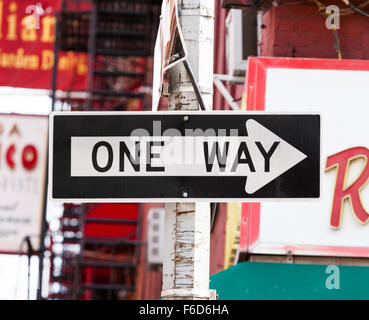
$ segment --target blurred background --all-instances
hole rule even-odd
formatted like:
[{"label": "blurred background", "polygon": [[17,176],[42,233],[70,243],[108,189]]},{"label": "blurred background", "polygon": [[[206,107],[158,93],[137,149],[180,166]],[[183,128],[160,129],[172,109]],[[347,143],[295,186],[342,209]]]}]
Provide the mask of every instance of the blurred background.
[{"label": "blurred background", "polygon": [[[107,204],[49,203],[46,196],[47,170],[48,115],[52,111],[136,111],[151,110],[153,78],[153,52],[160,18],[161,0],[0,0],[0,299],[156,299],[160,298],[163,256],[164,209],[162,204]],[[369,70],[369,20],[364,11],[368,9],[369,2],[354,0],[356,10],[340,1],[325,1],[215,0],[214,110],[258,110],[305,111],[311,106],[313,111],[327,112],[327,119],[341,119],[342,128],[331,122],[329,139],[324,144],[333,147],[324,153],[325,157],[360,144],[368,147],[366,127],[360,121],[367,121],[369,106],[365,97]],[[296,218],[302,204],[263,204],[260,212],[260,204],[220,203],[212,213],[211,226],[211,286],[219,291],[221,298],[250,298],[272,296],[278,298],[309,297],[328,297],[326,265],[342,265],[341,273],[352,281],[352,286],[341,291],[342,297],[365,296],[363,285],[369,282],[368,226],[357,223],[347,204],[341,230],[332,227],[329,222],[335,175],[327,175],[326,191],[321,203]],[[272,74],[264,105],[253,102],[249,84],[257,84],[262,76],[265,82],[266,69],[273,65],[282,68],[356,70],[348,79],[345,74],[314,74],[310,78],[303,74]],[[330,3],[340,7],[341,28],[328,29],[325,24],[327,17],[325,10]],[[249,57],[268,56],[271,60],[258,60],[247,70]],[[358,165],[350,179],[353,183],[360,173],[364,162]],[[249,291],[238,287],[232,291],[231,282],[249,286]],[[318,79],[324,79],[329,85],[321,93]],[[164,96],[160,101],[159,110],[167,110],[167,101]],[[363,205],[368,206],[368,187],[362,195]],[[355,102],[356,110],[347,113],[347,105]],[[294,91],[296,100],[282,100]],[[296,64],[284,61],[277,58],[297,59]],[[340,134],[351,138],[350,142],[340,140]],[[335,100],[330,99],[335,93],[342,92]],[[343,64],[341,58],[352,60]],[[273,273],[275,278],[264,278]],[[351,124],[344,124],[350,118]]]}]

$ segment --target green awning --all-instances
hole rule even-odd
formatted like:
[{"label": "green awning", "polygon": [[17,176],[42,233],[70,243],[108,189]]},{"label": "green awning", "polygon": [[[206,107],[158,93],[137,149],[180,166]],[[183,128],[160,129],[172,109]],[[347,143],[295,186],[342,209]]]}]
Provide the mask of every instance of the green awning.
[{"label": "green awning", "polygon": [[294,299],[298,300],[305,299],[322,299],[326,300],[331,299],[369,299],[369,267],[338,266],[338,273],[336,267],[329,269],[327,265],[284,264],[276,263],[250,263],[244,262],[211,276],[210,289],[216,289],[219,300],[252,300],[256,299],[271,300],[276,299],[281,300]]}]

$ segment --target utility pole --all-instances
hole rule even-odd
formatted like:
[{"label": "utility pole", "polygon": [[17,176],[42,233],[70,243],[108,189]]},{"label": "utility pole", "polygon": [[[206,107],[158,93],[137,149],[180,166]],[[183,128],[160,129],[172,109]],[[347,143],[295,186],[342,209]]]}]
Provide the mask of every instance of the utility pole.
[{"label": "utility pole", "polygon": [[[214,299],[215,292],[209,289],[210,232],[210,203],[167,203],[165,209],[165,240],[163,272],[162,299],[169,299],[202,300]],[[206,110],[212,110],[213,94],[213,50],[214,28],[214,0],[178,0],[179,17],[185,42],[188,50],[189,57],[188,61],[191,66],[202,96]],[[194,90],[184,65],[181,63],[169,70],[169,110],[199,110],[199,104]],[[192,197],[184,191],[183,197]]]}]

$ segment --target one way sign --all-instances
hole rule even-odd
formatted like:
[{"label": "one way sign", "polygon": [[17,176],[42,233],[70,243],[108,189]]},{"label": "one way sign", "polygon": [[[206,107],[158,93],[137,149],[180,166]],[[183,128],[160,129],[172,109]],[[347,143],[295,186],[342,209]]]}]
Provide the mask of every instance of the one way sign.
[{"label": "one way sign", "polygon": [[255,113],[213,112],[64,112],[52,114],[50,128],[50,195],[52,199],[66,201],[90,202],[197,201],[235,201],[251,198],[318,198],[320,181],[320,115],[259,114]]}]

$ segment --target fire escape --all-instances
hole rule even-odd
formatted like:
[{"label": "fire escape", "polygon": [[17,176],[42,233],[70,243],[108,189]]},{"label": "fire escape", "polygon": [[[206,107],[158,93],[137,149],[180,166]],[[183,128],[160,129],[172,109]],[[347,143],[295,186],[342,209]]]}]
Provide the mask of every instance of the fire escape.
[{"label": "fire escape", "polygon": [[[153,47],[159,20],[161,0],[96,0],[90,1],[64,0],[62,11],[58,13],[55,47],[55,57],[60,52],[75,52],[87,55],[88,67],[86,79],[86,90],[82,92],[65,92],[61,94],[56,90],[59,79],[57,70],[58,60],[56,59],[53,74],[53,104],[62,110],[138,111],[151,109],[151,95],[150,91],[152,75]],[[49,299],[134,299],[136,275],[140,248],[140,207],[136,204],[100,204],[94,205],[64,204],[63,213],[59,220],[60,226],[58,232],[50,237],[51,270]]]}]

